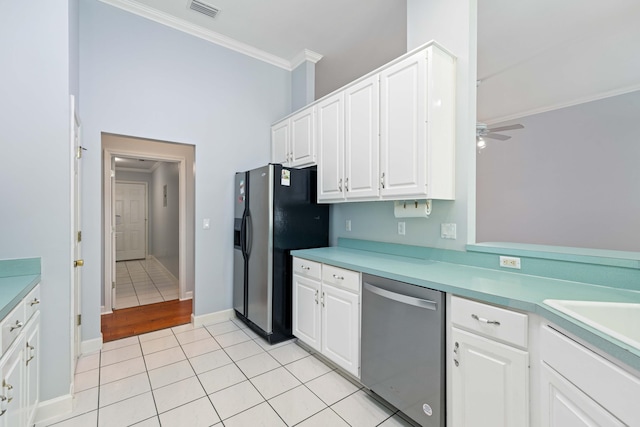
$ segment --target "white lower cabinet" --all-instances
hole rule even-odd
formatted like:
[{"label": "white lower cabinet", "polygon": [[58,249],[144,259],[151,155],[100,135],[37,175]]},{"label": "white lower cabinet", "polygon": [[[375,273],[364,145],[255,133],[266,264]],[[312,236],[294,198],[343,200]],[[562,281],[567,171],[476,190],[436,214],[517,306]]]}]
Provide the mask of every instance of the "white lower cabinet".
[{"label": "white lower cabinet", "polygon": [[540,378],[542,425],[551,427],[614,426],[640,426],[640,414],[637,408],[640,394],[640,379],[589,349],[566,334],[546,324],[542,328],[540,339],[541,373]]},{"label": "white lower cabinet", "polygon": [[[0,391],[0,427],[10,427],[29,426],[34,424],[35,411],[39,400],[39,307],[40,301],[38,284],[2,322],[3,343],[7,345],[0,359],[0,372],[2,384]],[[17,335],[12,335],[17,331]]]},{"label": "white lower cabinet", "polygon": [[292,308],[293,326],[293,335],[310,347],[314,349],[345,370],[356,377],[360,377],[360,273],[298,258],[293,258],[293,304]]},{"label": "white lower cabinet", "polygon": [[451,317],[452,321],[451,338],[448,365],[451,371],[452,387],[449,426],[462,427],[525,427],[529,425],[529,395],[528,391],[529,355],[526,350],[527,336],[527,315],[476,302],[451,296]]}]

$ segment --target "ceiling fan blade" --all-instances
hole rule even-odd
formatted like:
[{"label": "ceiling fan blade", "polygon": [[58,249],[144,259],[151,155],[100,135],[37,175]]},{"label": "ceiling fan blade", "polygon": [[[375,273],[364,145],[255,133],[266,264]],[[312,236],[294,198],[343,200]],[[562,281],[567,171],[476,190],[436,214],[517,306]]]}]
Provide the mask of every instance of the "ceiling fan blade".
[{"label": "ceiling fan blade", "polygon": [[516,125],[512,125],[495,128],[489,128],[488,131],[491,132],[498,132],[510,130],[523,129],[524,127],[523,125],[519,124],[514,124]]},{"label": "ceiling fan blade", "polygon": [[485,135],[484,134],[484,138],[488,138],[493,139],[504,141],[512,138],[511,137],[511,136],[504,135],[492,133],[490,133]]}]

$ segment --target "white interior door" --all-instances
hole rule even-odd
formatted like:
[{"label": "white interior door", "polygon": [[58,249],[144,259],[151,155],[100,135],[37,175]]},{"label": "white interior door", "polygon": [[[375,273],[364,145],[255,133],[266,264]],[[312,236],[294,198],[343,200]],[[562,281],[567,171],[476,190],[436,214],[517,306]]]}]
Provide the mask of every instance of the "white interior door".
[{"label": "white interior door", "polygon": [[144,259],[146,256],[146,238],[147,232],[146,228],[147,202],[147,189],[145,183],[130,183],[116,182],[115,201],[115,229],[116,251],[116,261],[130,260],[135,259]]}]

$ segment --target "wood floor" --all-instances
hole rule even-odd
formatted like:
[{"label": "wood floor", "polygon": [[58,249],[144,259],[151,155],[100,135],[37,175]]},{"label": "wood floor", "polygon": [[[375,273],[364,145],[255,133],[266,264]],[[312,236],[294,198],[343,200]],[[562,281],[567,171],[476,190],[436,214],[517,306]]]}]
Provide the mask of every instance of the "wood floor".
[{"label": "wood floor", "polygon": [[191,322],[192,306],[192,300],[174,300],[170,301],[117,310],[114,310],[112,314],[103,315],[101,321],[101,329],[103,336],[103,342],[106,342],[180,325]]}]

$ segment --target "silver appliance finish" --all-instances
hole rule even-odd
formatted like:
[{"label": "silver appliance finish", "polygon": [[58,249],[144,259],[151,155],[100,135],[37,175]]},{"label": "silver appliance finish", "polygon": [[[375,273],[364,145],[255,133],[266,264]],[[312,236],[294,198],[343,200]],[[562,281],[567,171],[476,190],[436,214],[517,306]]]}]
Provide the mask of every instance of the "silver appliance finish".
[{"label": "silver appliance finish", "polygon": [[234,309],[243,315],[246,315],[244,308],[244,287],[245,277],[244,262],[243,247],[245,243],[240,240],[243,235],[241,227],[243,216],[245,210],[246,190],[246,174],[236,174],[235,179],[235,189],[234,231],[234,239],[239,240],[234,243],[234,267],[233,278],[234,282],[233,291],[233,305]]},{"label": "silver appliance finish", "polygon": [[445,427],[445,361],[444,354],[445,328],[444,317],[445,311],[444,294],[439,291],[375,276],[363,274],[361,345],[361,380],[365,386],[395,406],[401,411],[423,427]]},{"label": "silver appliance finish", "polygon": [[266,166],[249,172],[249,182],[251,194],[249,201],[249,212],[247,220],[247,231],[248,277],[252,280],[248,281],[247,310],[245,316],[268,334],[272,332],[273,244],[273,187],[273,167]]}]

